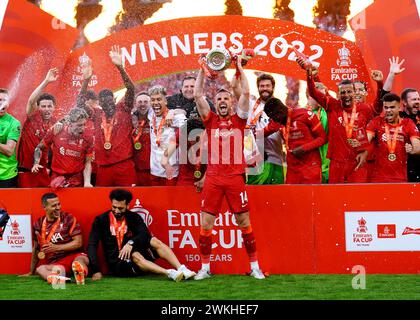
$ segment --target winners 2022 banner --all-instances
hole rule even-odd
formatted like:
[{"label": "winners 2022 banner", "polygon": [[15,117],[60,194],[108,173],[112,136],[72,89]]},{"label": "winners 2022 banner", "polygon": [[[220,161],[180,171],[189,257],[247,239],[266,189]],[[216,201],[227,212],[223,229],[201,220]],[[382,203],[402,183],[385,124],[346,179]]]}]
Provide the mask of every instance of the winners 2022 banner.
[{"label": "winners 2022 banner", "polygon": [[238,16],[223,16],[199,17],[171,20],[137,27],[115,33],[103,39],[73,51],[71,49],[77,37],[77,30],[68,26],[23,0],[9,1],[0,35],[0,49],[2,74],[0,86],[8,88],[12,91],[10,112],[20,120],[24,118],[24,111],[27,100],[32,91],[43,79],[49,68],[55,67],[59,68],[59,79],[47,89],[58,98],[58,113],[63,114],[73,106],[82,84],[81,66],[87,58],[91,59],[94,73],[88,88],[98,91],[104,88],[117,90],[123,87],[119,74],[109,59],[109,50],[114,45],[120,46],[125,67],[133,80],[137,82],[170,74],[199,68],[197,61],[200,54],[205,54],[215,47],[225,48],[234,54],[241,53],[243,49],[253,49],[258,55],[247,63],[246,68],[265,72],[282,74],[304,80],[306,75],[295,62],[296,56],[292,46],[309,58],[315,66],[319,67],[321,81],[332,90],[336,89],[337,83],[345,79],[369,82],[369,74],[358,47],[352,42],[323,31],[280,20]]}]

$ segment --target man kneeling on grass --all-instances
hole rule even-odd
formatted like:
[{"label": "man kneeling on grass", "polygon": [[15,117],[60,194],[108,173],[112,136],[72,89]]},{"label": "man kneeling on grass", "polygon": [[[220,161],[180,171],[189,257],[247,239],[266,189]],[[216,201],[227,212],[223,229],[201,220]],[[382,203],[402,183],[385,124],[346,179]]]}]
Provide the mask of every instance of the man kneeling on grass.
[{"label": "man kneeling on grass", "polygon": [[[137,276],[143,275],[148,272],[165,275],[176,282],[194,277],[196,273],[191,271],[181,264],[171,249],[157,238],[152,236],[140,215],[136,213],[129,211],[129,204],[133,197],[130,191],[123,189],[113,189],[109,196],[111,203],[111,209],[96,217],[93,223],[89,238],[88,249],[88,254],[90,261],[90,267],[92,271],[92,280],[100,280],[102,277],[99,267],[97,255],[97,248],[101,240],[105,257],[109,270],[112,275],[124,277]],[[157,258],[163,258],[176,269],[165,269],[154,263]]]}]

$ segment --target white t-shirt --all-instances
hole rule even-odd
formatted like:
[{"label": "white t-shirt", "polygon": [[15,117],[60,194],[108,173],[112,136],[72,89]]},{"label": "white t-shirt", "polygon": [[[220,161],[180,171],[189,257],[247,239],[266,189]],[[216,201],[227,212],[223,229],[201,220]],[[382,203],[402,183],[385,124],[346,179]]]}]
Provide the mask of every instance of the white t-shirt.
[{"label": "white t-shirt", "polygon": [[[284,161],[284,157],[282,153],[282,137],[280,133],[276,132],[265,138],[264,139],[264,151],[267,155],[267,162],[276,164],[281,166]],[[270,119],[263,110],[265,105],[264,101],[261,100],[254,113],[253,111],[256,101],[255,99],[250,100],[250,104],[249,115],[247,124],[250,125],[255,117],[262,111],[262,113],[260,117],[255,123],[256,130],[260,130],[265,128],[269,124]],[[262,150],[259,151],[262,152]]]},{"label": "white t-shirt", "polygon": [[[162,133],[160,139],[160,146],[157,145],[157,139],[153,125],[153,119],[156,113],[152,112],[148,114],[150,126],[151,152],[150,159],[150,171],[152,175],[160,177],[166,178],[166,172],[161,163],[164,152],[168,147],[171,139],[175,139],[176,134],[176,130],[183,125],[186,120],[185,115],[181,114],[174,115],[172,127],[162,126]],[[177,155],[175,151],[169,159],[169,164],[175,168],[174,172],[173,177],[177,177],[179,173],[179,167]],[[159,127],[162,117],[156,117],[156,132],[158,132]]]}]

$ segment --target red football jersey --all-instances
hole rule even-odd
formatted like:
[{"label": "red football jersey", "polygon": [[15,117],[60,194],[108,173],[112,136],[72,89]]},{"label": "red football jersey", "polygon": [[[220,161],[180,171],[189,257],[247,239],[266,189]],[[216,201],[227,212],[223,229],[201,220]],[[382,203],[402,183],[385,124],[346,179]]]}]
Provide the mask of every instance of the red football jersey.
[{"label": "red football jersey", "polygon": [[[35,113],[27,117],[23,125],[17,153],[19,167],[24,168],[29,170],[32,168],[34,160],[34,151],[46,134],[49,128],[56,123],[56,118],[53,116],[49,122],[44,122],[39,111],[35,111]],[[48,159],[48,152],[44,152],[41,161],[40,159],[40,164],[46,167]]]},{"label": "red football jersey", "polygon": [[[376,149],[376,159],[371,178],[372,182],[407,182],[407,154],[405,150],[405,143],[411,143],[410,140],[413,136],[419,138],[419,132],[414,123],[411,119],[405,118],[397,125],[387,124],[383,116],[377,116],[367,125],[367,131],[374,135],[377,148]],[[396,145],[394,153],[396,157],[392,162],[389,158],[390,152],[388,148],[387,139],[385,128],[386,125],[388,125],[390,139],[392,139],[396,129],[398,133],[396,140]]]},{"label": "red football jersey", "polygon": [[[73,240],[72,237],[76,236],[81,234],[81,228],[79,224],[74,216],[70,214],[65,212],[60,212],[60,223],[56,229],[54,234],[52,237],[50,242],[54,244],[64,244],[69,242]],[[59,252],[46,255],[46,263],[50,264],[55,262],[74,252],[78,252],[82,250],[81,249],[70,252]],[[33,239],[37,239],[38,243],[40,243],[42,226],[43,222],[46,217],[44,216],[35,221],[33,228]],[[49,222],[47,220],[46,231],[46,239],[55,221]]]},{"label": "red football jersey", "polygon": [[309,93],[327,112],[328,116],[328,125],[329,129],[328,136],[329,145],[327,157],[332,160],[345,161],[354,160],[359,151],[367,149],[368,143],[366,133],[366,125],[374,117],[374,111],[372,107],[364,103],[356,103],[356,116],[353,127],[351,139],[359,145],[352,147],[347,140],[346,131],[343,112],[347,112],[348,118],[351,119],[352,108],[343,108],[340,100],[338,100],[329,95],[330,94],[325,95],[315,88],[314,79],[309,75],[307,80]]},{"label": "red football jersey", "polygon": [[206,129],[208,144],[207,171],[207,176],[217,175],[218,176],[227,176],[241,174],[245,173],[246,164],[243,153],[244,128],[246,127],[247,119],[242,119],[236,114],[226,119],[221,118],[215,113],[210,111],[206,119],[202,119]]},{"label": "red football jersey", "polygon": [[133,156],[133,147],[131,142],[132,128],[131,110],[129,106],[126,105],[124,101],[120,101],[116,106],[116,112],[114,116],[114,123],[110,140],[112,147],[108,151],[104,147],[105,142],[104,131],[102,127],[102,122],[105,117],[104,113],[100,108],[95,109],[92,118],[94,122],[95,134],[95,160],[99,166],[110,165],[129,159]]},{"label": "red football jersey", "polygon": [[73,174],[78,173],[84,170],[86,157],[92,157],[93,151],[93,138],[85,133],[80,137],[75,137],[68,132],[68,126],[66,126],[55,136],[51,128],[43,139],[43,143],[47,148],[51,146],[52,154],[53,155],[51,169],[58,174]]},{"label": "red football jersey", "polygon": [[[177,182],[177,186],[193,186],[195,182],[201,179],[204,174],[205,170],[205,165],[201,164],[201,153],[200,149],[201,145],[200,141],[188,141],[188,137],[184,137],[187,142],[186,146],[180,144],[180,130],[176,130],[176,143],[180,153],[186,155],[185,162],[183,164],[180,159],[179,172]],[[200,176],[195,178],[195,172],[200,170]]]},{"label": "red football jersey", "polygon": [[[301,108],[292,110],[289,133],[288,142],[287,165],[296,168],[302,168],[303,171],[306,165],[312,167],[316,165],[321,165],[321,160],[318,148],[327,142],[327,136],[316,114],[303,108]],[[295,157],[291,151],[298,147],[302,147],[306,151],[302,157]]]},{"label": "red football jersey", "polygon": [[[138,141],[141,145],[141,149],[139,150],[134,149],[134,159],[136,171],[150,169],[150,154],[151,150],[150,133],[150,125],[148,120],[146,117],[145,121],[146,121],[142,129],[142,133]],[[133,141],[137,133],[137,131],[132,135],[133,139],[129,141]]]}]

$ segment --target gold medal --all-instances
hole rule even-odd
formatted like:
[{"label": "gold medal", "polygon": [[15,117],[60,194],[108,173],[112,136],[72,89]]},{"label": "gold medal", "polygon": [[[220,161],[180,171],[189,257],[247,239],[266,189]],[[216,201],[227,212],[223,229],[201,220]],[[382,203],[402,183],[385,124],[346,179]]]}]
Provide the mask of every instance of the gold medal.
[{"label": "gold medal", "polygon": [[46,259],[45,258],[46,256],[44,252],[42,251],[38,252],[38,255],[37,255],[40,260]]},{"label": "gold medal", "polygon": [[110,142],[105,142],[104,145],[104,149],[109,150],[111,149],[112,145]]},{"label": "gold medal", "polygon": [[196,179],[200,179],[202,175],[201,171],[197,170],[195,171],[194,172],[194,176]]},{"label": "gold medal", "polygon": [[394,132],[392,137],[391,139],[390,130],[388,124],[385,124],[385,129],[386,141],[389,154],[388,155],[388,160],[392,162],[396,160],[397,158],[395,152],[396,147],[397,143],[398,134],[400,126],[398,125],[394,128]]},{"label": "gold medal", "polygon": [[140,150],[142,148],[142,144],[140,142],[136,142],[134,145],[134,147],[136,150]]}]

